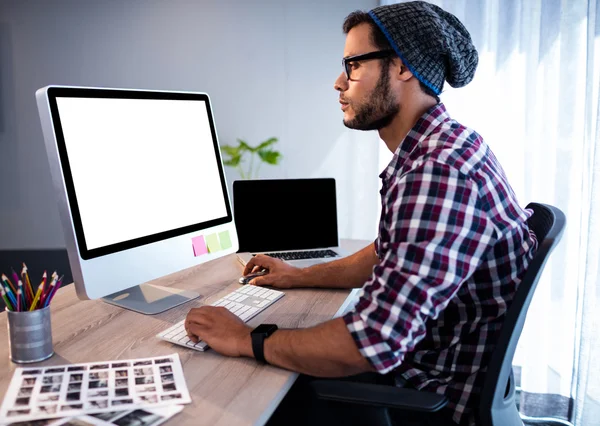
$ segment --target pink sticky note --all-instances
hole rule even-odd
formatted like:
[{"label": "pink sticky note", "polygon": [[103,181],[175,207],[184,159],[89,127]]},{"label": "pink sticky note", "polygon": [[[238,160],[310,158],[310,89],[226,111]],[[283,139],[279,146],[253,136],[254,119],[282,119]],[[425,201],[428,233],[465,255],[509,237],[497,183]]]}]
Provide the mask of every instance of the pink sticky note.
[{"label": "pink sticky note", "polygon": [[198,256],[203,255],[208,253],[207,247],[204,238],[205,237],[201,235],[196,237],[192,238],[192,243],[194,252],[194,256]]}]

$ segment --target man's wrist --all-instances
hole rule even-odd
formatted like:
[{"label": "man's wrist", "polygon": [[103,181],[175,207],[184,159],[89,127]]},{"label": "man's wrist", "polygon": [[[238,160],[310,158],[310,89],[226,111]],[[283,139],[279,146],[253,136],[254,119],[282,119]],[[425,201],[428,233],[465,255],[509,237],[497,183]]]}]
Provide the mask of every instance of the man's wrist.
[{"label": "man's wrist", "polygon": [[238,342],[238,350],[241,356],[247,357],[254,358],[252,346],[251,333],[252,329],[248,327],[247,332],[242,336]]},{"label": "man's wrist", "polygon": [[290,279],[291,288],[297,288],[310,287],[309,281],[311,281],[307,279],[307,269],[309,268],[298,268],[298,269],[294,274],[291,280]]}]

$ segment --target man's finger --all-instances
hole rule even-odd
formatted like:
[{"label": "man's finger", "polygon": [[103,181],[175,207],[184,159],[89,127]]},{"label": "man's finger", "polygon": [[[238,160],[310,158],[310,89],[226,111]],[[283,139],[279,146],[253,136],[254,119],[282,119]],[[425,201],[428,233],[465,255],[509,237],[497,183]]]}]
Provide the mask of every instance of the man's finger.
[{"label": "man's finger", "polygon": [[246,265],[244,271],[244,275],[246,275],[255,269],[271,269],[271,268],[275,261],[275,259],[269,256],[262,254],[258,254],[251,259]]},{"label": "man's finger", "polygon": [[202,310],[197,312],[191,313],[186,317],[186,324],[196,324],[205,325],[210,323],[210,319],[208,315],[207,315],[209,311]]},{"label": "man's finger", "polygon": [[204,331],[203,327],[195,323],[192,323],[188,325],[187,329],[187,333],[188,337],[196,343],[200,340],[202,339],[203,329]]},{"label": "man's finger", "polygon": [[243,275],[246,275],[250,273],[256,265],[255,266],[254,256],[253,258],[249,260],[245,266],[243,273]]},{"label": "man's finger", "polygon": [[200,339],[192,333],[190,332],[188,332],[187,336],[192,342],[196,344]]},{"label": "man's finger", "polygon": [[266,275],[257,277],[253,279],[249,282],[250,285],[261,286],[270,285],[273,281],[269,278],[267,278],[271,275],[269,274]]}]

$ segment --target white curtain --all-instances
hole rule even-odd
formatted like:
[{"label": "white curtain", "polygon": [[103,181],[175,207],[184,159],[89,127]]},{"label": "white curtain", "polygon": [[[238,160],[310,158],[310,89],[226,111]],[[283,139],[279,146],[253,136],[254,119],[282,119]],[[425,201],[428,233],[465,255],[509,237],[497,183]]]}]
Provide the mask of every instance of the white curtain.
[{"label": "white curtain", "polygon": [[[456,15],[467,27],[479,52],[480,62],[474,81],[463,89],[446,88],[441,98],[454,118],[479,132],[497,155],[522,205],[532,201],[548,203],[559,207],[567,215],[567,228],[562,240],[548,263],[533,300],[514,361],[517,378],[521,388],[520,409],[523,417],[551,417],[586,426],[600,424],[600,283],[598,266],[600,257],[600,166],[598,116],[600,72],[600,0],[435,0],[431,2]],[[389,161],[391,155],[383,146],[380,155],[380,169]],[[397,3],[384,0],[382,4]]]}]

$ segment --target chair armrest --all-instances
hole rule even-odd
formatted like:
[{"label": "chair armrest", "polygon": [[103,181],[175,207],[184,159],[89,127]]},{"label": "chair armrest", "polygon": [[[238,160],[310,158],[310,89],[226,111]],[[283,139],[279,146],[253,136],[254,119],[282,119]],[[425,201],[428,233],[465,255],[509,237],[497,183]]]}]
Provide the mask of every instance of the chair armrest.
[{"label": "chair armrest", "polygon": [[309,383],[319,399],[355,404],[383,407],[407,411],[430,412],[436,412],[445,406],[449,402],[445,396],[429,392],[424,392],[416,390],[384,385],[327,380],[317,380]]}]

